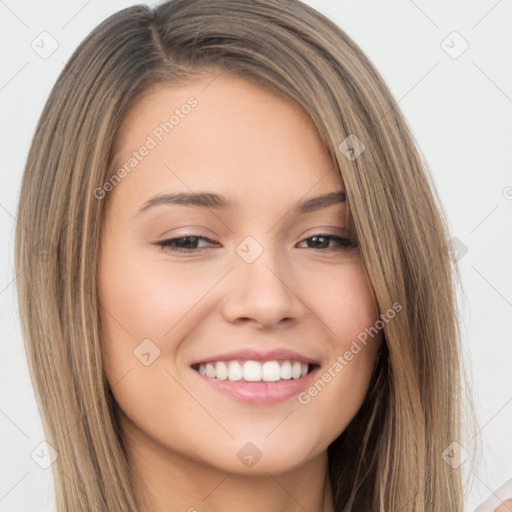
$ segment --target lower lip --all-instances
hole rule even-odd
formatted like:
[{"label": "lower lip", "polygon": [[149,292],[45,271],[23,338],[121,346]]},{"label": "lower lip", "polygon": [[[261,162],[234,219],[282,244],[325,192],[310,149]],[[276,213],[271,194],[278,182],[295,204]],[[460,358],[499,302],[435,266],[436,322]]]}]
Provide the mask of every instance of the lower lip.
[{"label": "lower lip", "polygon": [[264,381],[252,382],[222,380],[204,376],[195,370],[192,370],[208,385],[214,390],[241,402],[252,404],[272,404],[284,401],[298,394],[310,385],[320,367],[317,367],[304,377],[297,379],[282,380],[275,382],[262,382]]}]

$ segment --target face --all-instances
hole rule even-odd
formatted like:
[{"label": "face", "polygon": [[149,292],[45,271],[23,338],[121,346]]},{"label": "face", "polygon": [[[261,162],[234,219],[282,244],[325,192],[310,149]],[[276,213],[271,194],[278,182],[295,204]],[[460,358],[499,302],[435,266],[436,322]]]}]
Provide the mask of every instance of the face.
[{"label": "face", "polygon": [[[109,202],[102,234],[99,281],[105,372],[119,409],[123,432],[135,452],[151,454],[162,461],[201,464],[231,472],[250,474],[291,470],[325,454],[327,447],[346,427],[362,403],[369,384],[380,339],[376,338],[354,350],[354,341],[379,318],[347,214],[341,178],[308,115],[292,100],[239,78],[221,75],[207,87],[210,77],[180,87],[159,85],[145,94],[128,113],[117,144],[118,179],[96,191],[97,199]],[[325,200],[306,201],[326,195]]]}]

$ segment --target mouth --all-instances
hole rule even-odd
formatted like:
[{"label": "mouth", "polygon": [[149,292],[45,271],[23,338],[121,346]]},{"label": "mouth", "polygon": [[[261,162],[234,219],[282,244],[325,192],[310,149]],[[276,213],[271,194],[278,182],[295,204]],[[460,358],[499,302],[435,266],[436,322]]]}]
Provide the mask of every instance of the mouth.
[{"label": "mouth", "polygon": [[270,360],[266,361],[248,360],[231,360],[227,361],[212,361],[193,364],[191,368],[198,372],[201,376],[211,379],[222,381],[253,383],[275,383],[302,379],[314,371],[320,365],[313,363],[309,363],[293,360]]},{"label": "mouth", "polygon": [[226,359],[224,360],[193,363],[191,367],[202,383],[210,389],[235,401],[253,406],[268,406],[291,399],[311,385],[321,366],[316,363],[286,359],[259,360],[249,359]]}]

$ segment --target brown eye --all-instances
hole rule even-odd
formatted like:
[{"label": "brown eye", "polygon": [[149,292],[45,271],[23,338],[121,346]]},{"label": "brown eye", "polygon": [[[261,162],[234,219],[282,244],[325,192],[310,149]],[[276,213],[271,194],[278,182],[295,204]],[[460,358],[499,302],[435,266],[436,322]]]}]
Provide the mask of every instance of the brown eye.
[{"label": "brown eye", "polygon": [[[346,238],[332,235],[323,234],[319,234],[308,238],[303,241],[308,243],[308,248],[319,249],[334,249],[353,248],[358,247],[357,241],[353,239]],[[330,245],[331,241],[335,241],[336,245]]]},{"label": "brown eye", "polygon": [[198,247],[198,242],[202,240],[203,241],[211,242],[208,238],[200,236],[188,235],[188,236],[169,239],[159,242],[156,244],[171,251],[180,252],[188,252],[195,251],[205,247]]}]

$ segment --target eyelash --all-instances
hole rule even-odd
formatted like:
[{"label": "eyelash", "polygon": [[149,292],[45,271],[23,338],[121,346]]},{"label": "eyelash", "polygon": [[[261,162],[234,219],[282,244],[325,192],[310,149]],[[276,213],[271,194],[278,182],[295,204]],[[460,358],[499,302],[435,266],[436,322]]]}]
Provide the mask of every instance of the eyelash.
[{"label": "eyelash", "polygon": [[[205,241],[212,242],[207,238],[202,236],[190,235],[174,238],[161,241],[156,244],[173,252],[189,253],[196,252],[202,248],[183,248],[172,245],[177,241],[188,239],[207,240]],[[359,246],[357,240],[353,239],[345,238],[333,235],[323,234],[316,234],[303,240],[299,243],[316,238],[324,238],[337,240],[339,244],[338,250],[344,250],[352,248],[358,248]],[[327,247],[325,248],[320,248],[320,250],[336,250],[336,247]],[[311,246],[306,248],[311,249]]]}]

